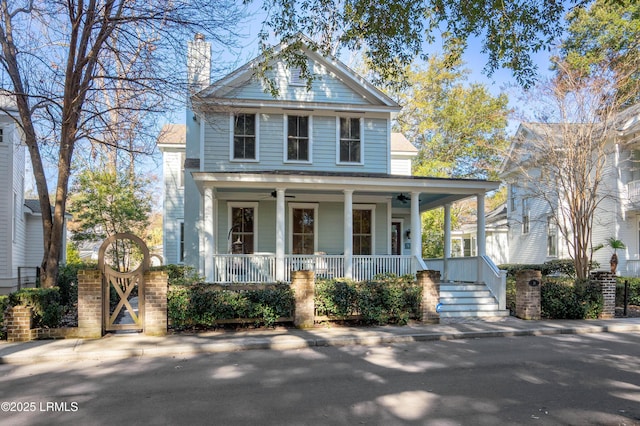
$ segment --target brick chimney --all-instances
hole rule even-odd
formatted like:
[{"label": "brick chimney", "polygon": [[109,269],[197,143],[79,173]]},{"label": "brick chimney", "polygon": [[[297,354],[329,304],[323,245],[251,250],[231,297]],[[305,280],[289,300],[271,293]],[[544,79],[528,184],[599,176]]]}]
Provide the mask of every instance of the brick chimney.
[{"label": "brick chimney", "polygon": [[210,85],[211,55],[211,43],[205,41],[205,34],[196,33],[193,41],[188,41],[187,52],[187,66],[189,93],[193,94],[198,92]]}]

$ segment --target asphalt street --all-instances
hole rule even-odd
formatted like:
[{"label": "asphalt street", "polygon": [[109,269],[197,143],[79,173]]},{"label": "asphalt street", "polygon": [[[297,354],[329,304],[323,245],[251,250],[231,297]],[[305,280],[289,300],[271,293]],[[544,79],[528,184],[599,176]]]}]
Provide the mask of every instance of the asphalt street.
[{"label": "asphalt street", "polygon": [[322,346],[279,351],[265,350],[97,361],[50,362],[28,365],[0,365],[0,423],[10,425],[97,424],[321,425],[405,425],[497,425],[501,424],[564,425],[640,425],[640,332],[468,339],[401,343],[372,346]]}]

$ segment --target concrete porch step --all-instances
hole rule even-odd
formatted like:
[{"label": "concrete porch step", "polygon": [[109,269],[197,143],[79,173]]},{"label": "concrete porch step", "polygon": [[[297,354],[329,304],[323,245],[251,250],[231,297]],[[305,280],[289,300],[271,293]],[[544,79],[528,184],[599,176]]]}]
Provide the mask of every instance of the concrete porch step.
[{"label": "concrete porch step", "polygon": [[454,311],[440,312],[440,319],[449,318],[455,318],[459,317],[470,318],[501,318],[508,317],[510,314],[509,310],[502,310],[494,309],[496,310],[482,311],[475,311],[471,310],[465,311]]}]

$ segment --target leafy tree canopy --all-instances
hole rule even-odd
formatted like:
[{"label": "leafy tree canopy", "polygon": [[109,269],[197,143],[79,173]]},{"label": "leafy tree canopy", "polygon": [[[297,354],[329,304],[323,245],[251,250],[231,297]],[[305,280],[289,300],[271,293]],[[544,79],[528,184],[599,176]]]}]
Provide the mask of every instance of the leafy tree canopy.
[{"label": "leafy tree canopy", "polygon": [[403,111],[398,115],[395,130],[401,132],[419,148],[419,156],[414,165],[414,173],[418,175],[440,177],[469,178],[485,178],[496,179],[499,166],[502,160],[501,154],[508,144],[505,132],[508,111],[506,95],[492,96],[484,85],[467,82],[468,70],[464,69],[462,61],[456,60],[451,63],[445,57],[433,56],[428,61],[424,69],[413,67],[406,71],[409,88],[394,95],[403,107]]},{"label": "leafy tree canopy", "polygon": [[626,99],[622,107],[637,103],[640,99],[640,95],[637,91],[637,87],[640,80],[640,3],[634,0],[596,0],[588,9],[582,8],[577,8],[568,15],[568,33],[561,46],[560,59],[568,65],[576,75],[586,78],[600,73],[602,69],[610,71],[614,80],[624,83],[618,88],[619,97]]},{"label": "leafy tree canopy", "polygon": [[528,86],[535,81],[536,67],[531,57],[532,53],[548,48],[563,32],[563,17],[570,8],[581,6],[584,1],[528,0],[501,1],[483,0],[464,1],[426,0],[407,1],[403,0],[302,0],[298,1],[280,0],[266,0],[262,6],[269,14],[266,22],[275,34],[262,31],[263,51],[269,52],[268,40],[273,34],[278,41],[285,40],[294,44],[300,32],[317,41],[313,47],[327,54],[335,54],[340,47],[361,51],[374,67],[380,81],[400,81],[406,67],[415,57],[424,56],[424,44],[432,44],[440,35],[446,49],[458,57],[465,49],[470,38],[480,38],[483,51],[488,56],[487,73],[503,67],[511,69],[520,85]]}]

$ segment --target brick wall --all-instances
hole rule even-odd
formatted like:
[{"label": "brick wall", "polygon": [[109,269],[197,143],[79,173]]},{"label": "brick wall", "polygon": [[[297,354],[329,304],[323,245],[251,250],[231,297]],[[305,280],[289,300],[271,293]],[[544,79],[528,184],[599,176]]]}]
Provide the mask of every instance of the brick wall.
[{"label": "brick wall", "polygon": [[315,320],[315,279],[313,271],[292,271],[291,276],[291,286],[293,290],[295,302],[294,323],[295,326],[301,328],[313,327]]},{"label": "brick wall", "polygon": [[542,280],[541,271],[533,270],[522,270],[517,272],[516,277],[516,316],[522,319],[531,320],[539,320],[541,317],[541,297],[540,292]]},{"label": "brick wall", "polygon": [[102,291],[102,273],[98,270],[79,270],[78,275],[78,329],[80,335],[89,338],[98,338],[102,336],[103,320],[103,307],[102,302],[103,298]]},{"label": "brick wall", "polygon": [[616,282],[616,278],[614,274],[609,271],[597,271],[591,273],[591,278],[594,280],[599,282],[604,300],[603,312],[599,315],[599,319],[613,319],[615,316],[615,304]]},{"label": "brick wall", "polygon": [[437,306],[439,302],[440,292],[440,272],[432,270],[426,270],[422,271],[418,271],[416,275],[418,284],[422,286],[422,299],[421,303],[422,323],[439,323],[440,319],[440,315],[437,311]]},{"label": "brick wall", "polygon": [[166,335],[167,331],[167,300],[168,276],[166,272],[162,271],[145,272],[144,279],[144,333],[148,335],[154,335],[159,336]]},{"label": "brick wall", "polygon": [[32,325],[32,308],[28,306],[16,306],[7,308],[4,314],[4,322],[6,327],[7,339],[8,342],[17,342],[33,340],[34,336],[34,333],[31,327]]}]

